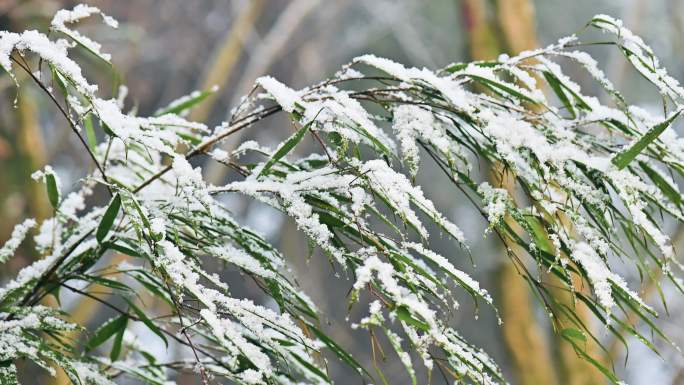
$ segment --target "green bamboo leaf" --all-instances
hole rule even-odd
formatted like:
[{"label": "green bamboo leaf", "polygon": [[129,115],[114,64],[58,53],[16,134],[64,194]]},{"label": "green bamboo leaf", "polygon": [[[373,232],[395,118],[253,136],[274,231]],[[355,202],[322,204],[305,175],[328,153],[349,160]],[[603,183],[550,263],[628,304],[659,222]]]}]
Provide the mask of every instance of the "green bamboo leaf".
[{"label": "green bamboo leaf", "polygon": [[146,229],[150,229],[151,225],[149,219],[142,209],[142,208],[138,202],[133,195],[129,195],[130,201],[135,209],[139,216],[139,219],[142,221],[143,225]]},{"label": "green bamboo leaf", "polygon": [[326,374],[317,367],[308,361],[293,352],[291,354],[293,358],[294,358],[303,366],[308,370],[328,383],[330,380]]},{"label": "green bamboo leaf", "polygon": [[[384,332],[398,356],[400,357],[406,353],[401,345],[400,339],[395,337],[395,335],[387,328],[382,327]],[[417,385],[417,380],[414,369],[410,360],[407,363],[405,360],[401,360],[403,365],[406,369],[408,374],[411,379],[411,385]]]},{"label": "green bamboo leaf", "polygon": [[353,356],[346,351],[333,340],[323,332],[310,323],[307,322],[307,326],[319,340],[320,340],[336,355],[346,363],[357,371],[358,373],[368,375],[366,376],[370,377],[370,375],[363,366],[354,359]]},{"label": "green bamboo leaf", "polygon": [[161,282],[159,282],[157,278],[147,272],[143,270],[138,270],[136,271],[131,271],[127,272],[127,276],[128,275],[136,280],[154,295],[165,302],[170,306],[174,306],[173,299],[169,295]]},{"label": "green bamboo leaf", "polygon": [[54,66],[50,65],[50,70],[52,75],[53,81],[57,86],[61,93],[66,97],[68,94],[68,90],[65,81],[64,77],[62,76],[60,72],[58,72]]},{"label": "green bamboo leaf", "polygon": [[[454,73],[462,70],[468,67],[472,62],[461,62],[452,64],[443,70],[449,73]],[[493,60],[485,61],[476,61],[471,64],[476,64],[480,67],[496,67],[500,65],[500,62]]]},{"label": "green bamboo leaf", "polygon": [[94,128],[91,114],[88,114],[84,119],[84,124],[86,132],[86,136],[88,145],[91,151],[95,152],[97,145],[97,140]]},{"label": "green bamboo leaf", "polygon": [[165,336],[161,330],[144,312],[131,301],[127,299],[125,299],[129,306],[138,317],[140,321],[144,323],[150,330],[162,339],[168,349],[168,342]]},{"label": "green bamboo leaf", "polygon": [[266,163],[257,176],[263,175],[276,163],[281,159],[295,147],[303,138],[305,134],[308,130],[313,120],[301,128],[291,136],[287,140],[281,144],[272,156]]},{"label": "green bamboo leaf", "polygon": [[112,227],[120,209],[121,205],[121,199],[119,194],[116,194],[113,198],[102,219],[97,229],[96,236],[98,243],[102,243],[102,242]]},{"label": "green bamboo leaf", "polygon": [[576,340],[583,341],[581,342],[586,342],[587,339],[585,335],[580,330],[573,328],[566,328],[560,331],[561,335],[565,337],[566,338],[570,338]]},{"label": "green bamboo leaf", "polygon": [[91,275],[83,275],[82,278],[86,281],[96,284],[104,286],[115,290],[119,290],[123,292],[129,292],[133,290],[125,284],[108,278]]},{"label": "green bamboo leaf", "polygon": [[199,92],[196,94],[191,94],[189,98],[180,103],[173,105],[168,106],[158,111],[153,115],[157,116],[161,116],[167,114],[179,114],[190,109],[191,108],[205,100],[208,97],[216,92],[213,88],[212,90]]},{"label": "green bamboo leaf", "polygon": [[86,351],[91,351],[102,344],[115,334],[121,330],[125,329],[127,324],[128,316],[124,314],[116,318],[110,320],[104,324],[94,332],[92,337],[87,341],[85,347]]},{"label": "green bamboo leaf", "polygon": [[142,257],[141,253],[127,246],[112,242],[105,242],[101,244],[103,245],[102,246],[107,249],[111,249],[116,251],[122,254],[128,255],[133,257],[142,258]]},{"label": "green bamboo leaf", "polygon": [[423,321],[417,319],[412,316],[410,312],[407,308],[403,306],[398,306],[395,311],[398,318],[402,321],[423,331],[429,331],[429,325]]},{"label": "green bamboo leaf", "polygon": [[618,385],[621,383],[619,380],[611,370],[605,367],[600,363],[588,354],[586,352],[582,347],[578,345],[574,339],[564,335],[560,335],[572,345],[576,353],[591,364],[600,371],[614,384]]},{"label": "green bamboo leaf", "polygon": [[619,169],[623,169],[667,128],[671,125],[671,124],[679,115],[683,109],[679,109],[671,115],[664,121],[654,126],[650,129],[636,142],[624,151],[618,154],[612,159],[612,163]]},{"label": "green bamboo leaf", "polygon": [[682,197],[679,191],[678,191],[661,175],[657,171],[650,167],[647,163],[643,162],[639,162],[639,164],[644,171],[653,182],[669,200],[673,203],[677,205],[681,205],[682,201]]},{"label": "green bamboo leaf", "polygon": [[554,92],[558,97],[563,104],[571,115],[573,119],[576,117],[575,109],[563,89],[563,86],[560,80],[550,72],[544,70],[543,74],[549,85]]},{"label": "green bamboo leaf", "polygon": [[488,86],[492,89],[497,89],[504,92],[509,94],[516,98],[524,101],[531,104],[538,104],[539,102],[502,83],[494,81],[490,79],[483,77],[475,75],[467,75],[472,79],[476,80],[482,84]]},{"label": "green bamboo leaf", "polygon": [[107,124],[104,123],[104,121],[100,120],[103,131],[110,137],[117,137],[116,135]]},{"label": "green bamboo leaf", "polygon": [[[110,357],[111,361],[115,361],[119,358],[122,348],[122,344],[123,338],[126,328],[126,323],[124,326],[119,329],[116,334],[113,343],[110,353]],[[124,318],[127,324],[128,317]]]},{"label": "green bamboo leaf", "polygon": [[80,47],[109,66],[111,67],[112,65],[109,59],[105,58],[102,54],[93,50],[90,45],[83,42],[83,41],[73,34],[65,31],[59,31],[63,34],[67,36],[72,40]]},{"label": "green bamboo leaf", "polygon": [[526,223],[519,223],[527,229],[528,229],[533,239],[535,244],[542,250],[548,253],[553,253],[553,246],[549,240],[548,236],[543,225],[538,218],[530,215],[520,215],[515,219],[523,219]]},{"label": "green bamboo leaf", "polygon": [[60,194],[54,174],[50,173],[45,173],[45,179],[48,197],[51,204],[55,210],[58,209],[60,198]]}]

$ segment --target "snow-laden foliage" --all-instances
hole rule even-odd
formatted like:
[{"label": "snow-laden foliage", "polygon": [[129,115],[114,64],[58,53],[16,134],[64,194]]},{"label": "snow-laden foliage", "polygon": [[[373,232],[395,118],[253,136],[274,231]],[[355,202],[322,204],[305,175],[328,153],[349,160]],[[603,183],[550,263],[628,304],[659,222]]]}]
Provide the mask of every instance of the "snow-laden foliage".
[{"label": "snow-laden foliage", "polygon": [[[33,238],[40,257],[0,289],[0,384],[17,383],[16,360],[30,360],[52,373],[56,364],[77,384],[109,384],[123,374],[151,384],[167,384],[171,369],[194,371],[207,384],[213,376],[241,384],[331,383],[324,359],[340,359],[367,381],[385,380],[381,373],[371,373],[321,329],[317,308],[295,284],[286,258],[257,233],[238,223],[218,198],[239,193],[270,205],[293,219],[301,232],[351,278],[350,304],[371,302],[366,317],[350,321],[352,327],[367,329],[376,345],[379,330],[417,384],[417,365],[439,371],[460,383],[503,384],[506,380],[486,353],[468,343],[447,321],[447,314],[458,307],[453,290],[461,290],[496,310],[491,297],[479,283],[431,248],[432,227],[468,251],[466,236],[427,198],[415,180],[422,167],[437,166],[454,186],[453,199],[468,199],[510,251],[525,249],[526,255],[510,255],[542,300],[556,328],[581,355],[600,367],[584,350],[581,340],[597,339],[572,305],[555,300],[544,281],[526,266],[537,264],[540,272],[555,275],[576,300],[585,303],[610,332],[633,334],[654,350],[653,342],[621,317],[620,311],[631,311],[650,325],[655,335],[667,340],[652,320],[658,316],[612,266],[616,257],[629,262],[645,275],[663,274],[682,291],[679,269],[661,216],[683,221],[682,195],[672,177],[684,175],[684,143],[670,126],[681,111],[684,90],[663,68],[645,43],[609,16],[596,16],[588,25],[606,33],[601,46],[615,46],[663,96],[663,111],[655,113],[628,104],[583,48],[589,46],[574,35],[542,49],[494,61],[454,64],[437,71],[413,68],[370,55],[358,57],[330,80],[296,91],[270,77],[263,77],[226,122],[213,129],[181,117],[208,94],[196,91],[146,118],[122,111],[124,97],[104,99],[71,56],[77,45],[108,62],[99,44],[73,30],[73,23],[97,13],[114,29],[118,23],[92,7],[78,6],[71,11],[59,11],[51,24],[52,38],[39,31],[0,32],[0,66],[15,78],[21,69],[49,96],[93,161],[93,172],[83,178],[76,191],[67,192],[49,165],[33,176],[45,185],[55,216],[43,221]],[[67,336],[81,327],[64,321],[60,310],[40,305],[42,299],[66,291],[98,301],[117,315],[91,331],[85,344],[76,343]],[[230,153],[216,147],[223,140],[280,111],[289,114],[291,134],[273,150],[249,140]],[[231,285],[204,267],[212,260],[241,269],[276,304],[270,308],[231,294]],[[132,324],[142,324],[159,337],[159,344],[185,346],[189,360],[164,363],[136,341]],[[194,161],[203,156],[233,169],[238,177],[224,186],[207,185]],[[561,69],[561,64],[585,69],[605,92],[604,100],[588,94]],[[17,227],[0,251],[0,262],[6,262],[36,223],[30,218]],[[154,314],[145,304],[151,297],[166,305],[165,314]],[[301,154],[305,137],[319,149],[315,154]],[[108,204],[97,207],[96,190],[110,195]],[[491,180],[476,172],[482,163],[491,168]],[[127,263],[112,262],[112,254],[129,256]],[[90,288],[95,286],[109,290],[106,298]],[[601,367],[613,383],[618,381],[610,369]]]}]

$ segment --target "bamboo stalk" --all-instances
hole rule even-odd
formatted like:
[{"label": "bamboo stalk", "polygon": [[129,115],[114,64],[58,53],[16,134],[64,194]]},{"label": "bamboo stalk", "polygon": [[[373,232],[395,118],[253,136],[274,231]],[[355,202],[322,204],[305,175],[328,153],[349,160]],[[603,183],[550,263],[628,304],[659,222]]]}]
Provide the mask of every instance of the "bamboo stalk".
[{"label": "bamboo stalk", "polygon": [[[243,43],[254,24],[259,17],[265,4],[264,0],[250,0],[248,5],[241,11],[221,42],[219,47],[212,59],[207,65],[200,89],[207,90],[215,86],[222,87],[226,85],[243,53]],[[190,115],[190,120],[202,122],[206,121],[210,114],[217,100],[217,95],[211,95],[200,104],[194,108]]]},{"label": "bamboo stalk", "polygon": [[[252,54],[245,67],[245,71],[234,90],[231,105],[235,105],[243,94],[247,92],[257,78],[265,74],[271,66],[281,55],[290,41],[291,36],[297,31],[303,20],[313,11],[320,0],[297,0],[291,2],[271,27],[261,43]],[[219,183],[225,175],[227,168],[217,163],[209,163],[206,168],[205,179],[211,183]],[[236,143],[240,141],[243,134],[238,133],[221,147],[225,151],[230,152]]]},{"label": "bamboo stalk", "polygon": [[[497,274],[499,287],[501,316],[504,324],[502,329],[505,345],[510,355],[514,370],[514,375],[519,385],[536,385],[540,384],[551,385],[559,383],[550,361],[552,357],[544,332],[534,314],[534,307],[527,284],[512,262],[507,261],[502,263]],[[507,43],[511,39],[503,39],[497,36],[496,23],[489,19],[487,3],[483,0],[463,0],[463,12],[466,26],[468,30],[469,48],[472,59],[479,60],[489,60],[494,58],[501,52],[503,43]],[[513,200],[516,195],[515,177],[503,169],[501,164],[494,164],[489,178],[494,184],[506,189]],[[534,34],[533,26],[522,31],[501,28],[501,34],[505,36],[510,33],[509,38],[521,33]],[[511,217],[507,216],[504,221],[517,233],[522,234],[522,230]],[[511,254],[522,255],[526,252],[514,242],[509,242]],[[526,36],[524,40],[527,44],[534,44],[535,38]],[[502,17],[500,13],[498,20],[502,24]],[[507,23],[504,27],[511,27]],[[502,254],[507,251],[502,249]]]},{"label": "bamboo stalk", "polygon": [[[39,116],[33,95],[25,95],[18,99],[17,108],[17,113],[19,120],[18,143],[20,152],[27,155],[29,163],[29,168],[32,170],[38,169],[47,163],[47,159],[43,137],[37,117]],[[30,203],[29,208],[32,216],[39,220],[46,218],[50,215],[51,209],[45,195],[42,187],[37,184],[30,181],[27,187]]]},{"label": "bamboo stalk", "polygon": [[[534,4],[529,0],[496,0],[496,9],[498,24],[508,53],[516,54],[522,51],[536,48],[538,44],[535,28],[536,22]],[[598,369],[582,358],[576,353],[571,345],[561,338],[558,334],[554,333],[553,337],[555,341],[553,345],[558,358],[558,378],[562,380],[562,384],[573,385],[596,385],[605,383],[605,379]],[[556,291],[552,293],[559,302],[575,308],[578,318],[587,326],[591,325],[591,311],[582,303],[576,303],[572,294],[566,291]],[[586,351],[593,357],[599,357],[598,347],[590,340]],[[557,277],[551,275],[547,278],[554,284],[562,285]],[[575,287],[580,288],[585,286],[576,281]],[[566,219],[567,226],[572,229],[572,224]],[[545,364],[551,368],[550,363]]]},{"label": "bamboo stalk", "polygon": [[[533,301],[530,296],[529,287],[514,263],[507,261],[501,264],[498,274],[498,280],[501,305],[500,306],[503,328],[504,341],[509,352],[513,363],[515,376],[519,385],[534,385],[543,384],[548,385],[559,384],[552,362],[551,350],[545,337],[545,333],[535,315],[535,309]],[[502,171],[502,165],[498,164],[493,167],[491,180],[496,181],[496,175],[501,176],[497,184],[508,191],[511,198],[515,200],[516,192],[516,186],[514,177],[510,172]],[[506,216],[504,220],[517,234],[523,234],[523,231],[513,218]],[[523,255],[527,251],[512,241],[509,242],[510,252],[515,255]]]}]

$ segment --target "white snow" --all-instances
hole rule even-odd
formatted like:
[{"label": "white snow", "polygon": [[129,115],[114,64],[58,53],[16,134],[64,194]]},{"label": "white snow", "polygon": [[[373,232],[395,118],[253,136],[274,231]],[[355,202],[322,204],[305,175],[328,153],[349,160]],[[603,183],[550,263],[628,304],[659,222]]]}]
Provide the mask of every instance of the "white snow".
[{"label": "white snow", "polygon": [[33,219],[25,219],[21,224],[17,224],[14,228],[11,234],[10,239],[8,239],[0,249],[0,264],[5,263],[8,259],[14,255],[14,253],[26,236],[26,235],[30,229],[36,226],[36,221]]}]

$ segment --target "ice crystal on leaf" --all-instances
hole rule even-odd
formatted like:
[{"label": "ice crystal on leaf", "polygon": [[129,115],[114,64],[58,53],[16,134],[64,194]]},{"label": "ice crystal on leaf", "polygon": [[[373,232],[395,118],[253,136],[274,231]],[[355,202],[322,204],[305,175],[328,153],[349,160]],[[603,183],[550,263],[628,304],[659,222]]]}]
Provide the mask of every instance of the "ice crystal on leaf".
[{"label": "ice crystal on leaf", "polygon": [[[76,383],[111,384],[122,374],[153,385],[168,382],[171,369],[197,373],[204,382],[215,376],[238,384],[332,384],[320,352],[351,366],[366,382],[377,379],[325,331],[317,307],[294,282],[287,258],[259,234],[240,223],[222,202],[225,194],[241,194],[271,206],[293,219],[301,233],[351,279],[350,306],[368,299],[368,313],[352,321],[351,326],[381,332],[415,384],[422,383],[417,366],[446,368],[459,381],[483,385],[507,383],[488,354],[468,343],[447,321],[449,311],[459,311],[456,296],[461,291],[496,312],[496,303],[479,282],[434,249],[434,228],[469,254],[467,237],[422,190],[419,170],[436,166],[454,186],[453,198],[474,203],[473,213],[486,219],[497,236],[518,261],[539,264],[538,274],[554,274],[567,291],[586,302],[612,333],[624,333],[609,325],[618,319],[614,308],[630,308],[664,339],[653,318],[658,315],[637,294],[629,274],[618,274],[612,266],[617,257],[653,277],[658,270],[682,291],[671,243],[657,212],[672,221],[684,221],[682,195],[676,183],[684,174],[684,142],[670,126],[682,110],[683,89],[660,65],[652,50],[619,21],[600,14],[589,24],[614,37],[613,43],[669,102],[662,118],[627,103],[574,35],[543,48],[488,62],[456,63],[440,70],[411,68],[373,55],[359,56],[330,79],[297,91],[269,76],[257,79],[258,92],[245,96],[228,121],[212,129],[182,117],[212,91],[192,92],[147,117],[124,111],[125,87],[113,98],[102,98],[70,54],[78,45],[107,62],[99,44],[76,31],[73,23],[97,14],[112,28],[118,23],[94,7],[81,5],[56,13],[50,28],[61,35],[56,41],[40,31],[0,32],[0,66],[11,75],[23,69],[56,99],[64,97],[66,122],[78,136],[88,121],[106,140],[87,148],[96,171],[83,177],[75,191],[64,191],[54,170],[47,166],[33,177],[44,184],[55,216],[43,220],[33,238],[38,258],[0,288],[0,384],[17,383],[16,360],[27,359],[51,372],[56,364]],[[60,295],[57,289],[107,302],[115,316],[93,330],[84,350],[63,341],[79,327],[62,321],[60,310],[38,305],[46,295]],[[230,152],[216,146],[235,132],[249,128],[279,111],[287,112],[293,128],[273,150],[249,139]],[[139,325],[185,354],[179,362],[163,363],[133,336]],[[229,283],[209,266],[231,266],[256,283],[269,303],[235,296],[231,289],[242,284],[238,278]],[[557,59],[586,71],[611,99],[608,104],[596,95],[585,95],[578,82],[567,76]],[[236,177],[218,186],[208,185],[202,177],[201,154],[232,169]],[[14,255],[36,221],[27,218],[0,247],[0,264]],[[556,323],[563,311],[544,287],[544,277],[527,272]],[[108,288],[124,307],[113,306],[92,289],[93,283]],[[167,308],[159,315],[138,299],[155,296]],[[471,171],[495,163],[489,182]],[[103,206],[93,196],[97,186],[110,195]],[[60,87],[56,92],[41,82],[47,72]],[[627,329],[641,341],[649,341],[639,329]],[[506,189],[493,185],[506,178],[512,182]],[[576,286],[577,281],[591,288],[591,294]],[[124,262],[109,258],[115,253],[126,258]],[[575,327],[586,330],[588,326],[573,320]],[[42,68],[31,62],[39,56]]]}]

